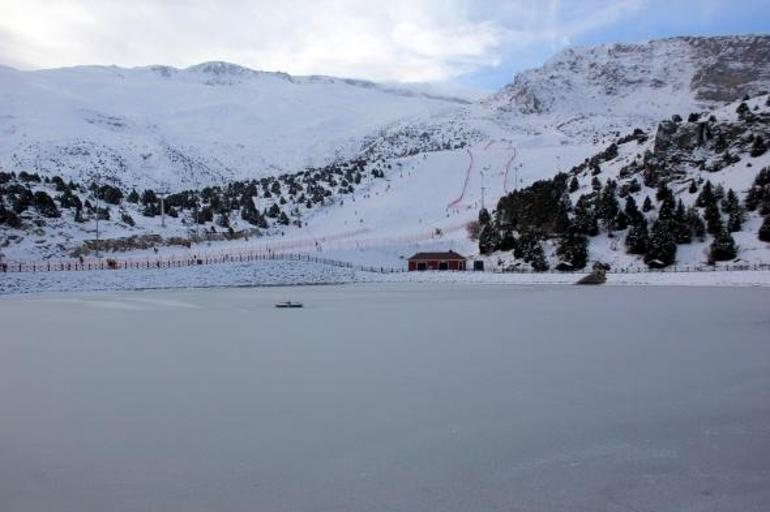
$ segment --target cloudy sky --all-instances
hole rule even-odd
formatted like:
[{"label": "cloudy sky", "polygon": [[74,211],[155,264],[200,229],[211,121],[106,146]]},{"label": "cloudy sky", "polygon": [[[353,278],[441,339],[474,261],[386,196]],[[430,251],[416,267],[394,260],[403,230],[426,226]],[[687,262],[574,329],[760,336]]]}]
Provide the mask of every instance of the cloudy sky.
[{"label": "cloudy sky", "polygon": [[638,40],[684,34],[766,33],[770,16],[770,0],[330,0],[0,0],[0,64],[29,69],[88,64],[115,64],[123,66],[166,64],[182,67],[210,60],[225,60],[258,69],[303,74],[320,74],[400,82],[432,81],[490,90],[509,82],[517,70],[538,65],[563,46]]}]

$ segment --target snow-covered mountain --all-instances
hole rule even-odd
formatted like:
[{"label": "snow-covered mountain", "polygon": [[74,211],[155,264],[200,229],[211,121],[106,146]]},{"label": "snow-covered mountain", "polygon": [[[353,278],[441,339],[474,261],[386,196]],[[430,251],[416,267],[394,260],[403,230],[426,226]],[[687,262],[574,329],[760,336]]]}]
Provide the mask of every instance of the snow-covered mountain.
[{"label": "snow-covered mountain", "polygon": [[586,48],[569,48],[557,54],[541,67],[518,74],[514,81],[490,99],[489,104],[497,109],[517,111],[523,113],[568,113],[645,116],[659,118],[734,101],[746,95],[756,95],[766,91],[770,82],[770,36],[727,36],[723,37],[680,37],[635,44],[615,44]]},{"label": "snow-covered mountain", "polygon": [[363,138],[397,120],[426,117],[462,106],[467,100],[367,82],[319,76],[295,77],[282,73],[261,72],[222,62],[209,62],[185,69],[157,66],[130,69],[92,66],[25,72],[0,67],[0,167],[14,171],[43,172],[78,179],[98,173],[120,179],[125,185],[166,182],[171,186],[194,182],[208,184],[230,179],[276,174],[330,161],[359,151]]},{"label": "snow-covered mountain", "polygon": [[[88,67],[32,72],[0,68],[0,171],[27,172],[75,180],[73,193],[93,202],[93,176],[97,174],[128,197],[132,188],[177,191],[218,184],[221,188],[205,191],[200,208],[215,215],[202,219],[202,231],[249,230],[255,227],[238,210],[251,200],[271,227],[259,227],[261,238],[223,242],[229,248],[256,243],[271,244],[276,236],[296,250],[338,250],[338,257],[376,264],[397,264],[414,249],[451,248],[467,254],[477,251],[476,243],[467,238],[465,225],[476,217],[481,204],[494,208],[500,196],[574,167],[638,128],[646,132],[651,145],[658,125],[677,113],[687,120],[691,112],[717,111],[732,101],[770,89],[770,36],[738,36],[709,38],[678,38],[641,43],[564,50],[541,68],[520,73],[513,82],[491,97],[474,102],[385,85],[325,77],[302,77],[260,72],[224,63],[208,63],[183,70],[159,66],[131,69]],[[62,209],[60,218],[36,218],[35,205],[20,215],[27,231],[1,228],[14,237],[3,251],[11,257],[67,255],[94,237],[93,212],[85,208],[75,224],[75,210]],[[191,229],[193,195],[176,196],[178,215],[161,228],[156,203],[119,201],[100,228],[110,238],[148,234],[187,239]],[[733,187],[743,197],[744,179],[734,183],[728,177],[738,169],[728,165],[713,180]],[[25,185],[59,195],[64,184],[27,181]],[[759,244],[752,260],[766,259]],[[693,160],[701,159],[702,148],[693,147]],[[227,211],[216,194],[227,194]],[[122,221],[123,214],[133,217],[134,226]]]}]

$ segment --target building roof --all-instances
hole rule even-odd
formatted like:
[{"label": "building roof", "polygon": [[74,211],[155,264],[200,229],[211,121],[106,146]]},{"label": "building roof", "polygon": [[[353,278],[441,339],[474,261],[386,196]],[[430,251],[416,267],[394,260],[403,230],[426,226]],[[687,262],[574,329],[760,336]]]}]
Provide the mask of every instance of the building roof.
[{"label": "building roof", "polygon": [[423,252],[417,253],[408,259],[408,261],[425,260],[466,260],[465,257],[451,250],[447,252]]}]

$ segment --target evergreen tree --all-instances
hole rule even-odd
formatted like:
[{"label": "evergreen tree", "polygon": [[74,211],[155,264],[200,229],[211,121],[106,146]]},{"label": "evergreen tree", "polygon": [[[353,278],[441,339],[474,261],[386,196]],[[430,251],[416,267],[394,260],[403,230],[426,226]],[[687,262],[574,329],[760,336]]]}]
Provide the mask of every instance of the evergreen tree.
[{"label": "evergreen tree", "polygon": [[763,137],[761,135],[757,135],[754,139],[750,152],[750,156],[755,158],[763,155],[767,150],[767,146],[764,141]]},{"label": "evergreen tree", "polygon": [[673,219],[674,228],[677,244],[688,244],[692,242],[692,230],[687,218],[687,214],[683,202],[679,200]]},{"label": "evergreen tree", "polygon": [[623,210],[619,210],[615,218],[614,223],[614,229],[621,231],[625,230],[629,225],[629,220],[627,216]]},{"label": "evergreen tree", "polygon": [[572,224],[568,213],[572,210],[571,200],[568,194],[564,193],[561,198],[556,207],[556,211],[554,215],[553,226],[553,232],[556,234],[561,234],[566,233],[571,228]]},{"label": "evergreen tree", "polygon": [[710,234],[715,235],[721,231],[724,227],[721,216],[718,204],[715,199],[706,205],[704,217],[706,221],[707,231]]},{"label": "evergreen tree", "polygon": [[586,266],[588,258],[588,248],[589,242],[586,236],[571,229],[571,232],[560,238],[556,253],[560,259],[560,263],[557,270],[577,270],[582,269]]},{"label": "evergreen tree", "polygon": [[728,222],[727,227],[729,232],[735,232],[740,231],[744,220],[744,210],[736,194],[733,189],[729,189],[727,195],[722,203],[723,210],[728,216]]},{"label": "evergreen tree", "polygon": [[654,207],[651,200],[649,196],[646,196],[642,206],[642,211],[646,213],[654,209]]},{"label": "evergreen tree", "polygon": [[514,236],[512,231],[508,230],[503,234],[499,246],[499,250],[504,251],[513,251],[516,246],[516,240]]},{"label": "evergreen tree", "polygon": [[75,211],[74,220],[77,223],[83,223],[87,220],[84,217],[82,207],[77,207]]},{"label": "evergreen tree", "polygon": [[478,217],[478,221],[481,226],[483,226],[490,223],[491,221],[491,216],[486,208],[482,208],[479,212]]},{"label": "evergreen tree", "polygon": [[22,227],[22,223],[21,219],[13,210],[7,209],[4,205],[0,204],[0,225],[5,225],[11,228],[15,229],[19,229]]},{"label": "evergreen tree", "polygon": [[132,190],[127,197],[127,201],[134,204],[138,203],[140,199],[138,192],[134,189],[132,189]]},{"label": "evergreen tree", "polygon": [[569,188],[569,192],[572,193],[576,192],[579,188],[579,182],[577,178],[573,176],[573,177],[570,182]]},{"label": "evergreen tree", "polygon": [[33,205],[43,217],[52,218],[59,218],[61,215],[53,199],[45,191],[36,191],[33,196],[32,203]]},{"label": "evergreen tree", "polygon": [[277,218],[280,214],[281,211],[279,207],[276,203],[273,203],[266,213],[267,216],[271,218]]},{"label": "evergreen tree", "polygon": [[677,248],[675,235],[671,229],[671,223],[666,221],[656,220],[652,228],[649,238],[647,250],[644,256],[645,263],[652,268],[663,268],[675,262]]},{"label": "evergreen tree", "polygon": [[545,255],[542,246],[538,243],[533,249],[530,258],[530,263],[533,269],[537,272],[544,272],[549,270],[549,266],[545,258]]},{"label": "evergreen tree", "polygon": [[494,223],[490,222],[483,225],[479,238],[479,249],[481,254],[488,255],[498,250],[501,243],[500,235]]},{"label": "evergreen tree", "polygon": [[658,219],[664,222],[672,222],[675,220],[676,212],[676,203],[673,196],[665,196],[661,204],[659,212]]},{"label": "evergreen tree", "polygon": [[263,215],[257,210],[251,197],[248,197],[248,200],[244,202],[241,212],[241,218],[248,223],[263,229],[268,227],[267,223]]},{"label": "evergreen tree", "polygon": [[578,200],[575,209],[575,215],[572,224],[573,228],[579,233],[589,236],[597,236],[599,231],[597,219],[593,209],[590,203],[590,199],[586,195],[582,195]]},{"label": "evergreen tree", "polygon": [[765,216],[762,224],[759,230],[758,235],[759,240],[761,241],[770,243],[770,215]]},{"label": "evergreen tree", "polygon": [[747,193],[745,204],[747,209],[754,212],[763,202],[770,200],[770,167],[765,167],[757,175],[752,186]]},{"label": "evergreen tree", "polygon": [[618,211],[619,211],[619,204],[616,195],[617,183],[611,180],[608,180],[597,201],[596,214],[597,218],[604,221],[608,231],[612,231],[614,221]]},{"label": "evergreen tree", "polygon": [[716,202],[716,200],[713,191],[713,186],[709,179],[703,187],[700,193],[696,199],[695,206],[702,208],[704,208],[708,205]]},{"label": "evergreen tree", "polygon": [[674,201],[674,197],[673,194],[665,182],[661,182],[658,187],[656,191],[656,200],[660,202],[670,201]]},{"label": "evergreen tree", "polygon": [[133,218],[130,214],[124,212],[124,213],[121,214],[121,221],[127,225],[132,227],[135,226],[135,222]]},{"label": "evergreen tree", "polygon": [[716,234],[709,251],[709,258],[711,262],[732,260],[737,256],[737,249],[732,235],[727,230],[723,229]]},{"label": "evergreen tree", "polygon": [[649,239],[647,223],[646,219],[642,218],[638,223],[632,226],[625,240],[628,254],[634,254],[641,255],[646,253]]},{"label": "evergreen tree", "polygon": [[639,210],[637,206],[636,202],[632,196],[628,196],[625,203],[624,212],[627,218],[630,225],[635,226],[641,223],[644,218],[643,214]]},{"label": "evergreen tree", "polygon": [[696,192],[697,194],[698,188],[696,181],[693,179],[690,184],[688,191],[691,194],[695,194]]},{"label": "evergreen tree", "polygon": [[157,196],[153,190],[148,189],[143,192],[141,199],[142,204],[145,205],[154,204],[158,202]]},{"label": "evergreen tree", "polygon": [[706,227],[702,218],[696,208],[691,207],[687,210],[686,217],[686,221],[692,235],[697,239],[702,242],[705,240],[706,232]]}]

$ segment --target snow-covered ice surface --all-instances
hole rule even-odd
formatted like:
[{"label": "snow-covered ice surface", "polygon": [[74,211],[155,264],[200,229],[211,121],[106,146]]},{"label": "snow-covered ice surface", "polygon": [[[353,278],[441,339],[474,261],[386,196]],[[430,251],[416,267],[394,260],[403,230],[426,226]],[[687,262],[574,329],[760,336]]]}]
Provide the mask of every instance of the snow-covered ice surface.
[{"label": "snow-covered ice surface", "polygon": [[[586,273],[505,273],[483,272],[412,272],[384,273],[368,272],[313,263],[292,261],[261,261],[254,263],[219,264],[166,269],[145,269],[51,272],[0,273],[0,296],[52,292],[70,293],[80,291],[118,291],[152,289],[235,287],[362,283],[461,283],[527,285],[550,284],[573,284]],[[706,271],[702,272],[671,272],[609,273],[607,285],[711,286],[770,286],[770,271]]]},{"label": "snow-covered ice surface", "polygon": [[[0,299],[0,511],[56,510],[66,512],[161,510],[274,511],[625,511],[770,510],[770,292],[767,288],[597,287],[371,284],[350,286],[74,294]],[[273,303],[288,298],[305,302],[303,310],[275,310]]]}]

